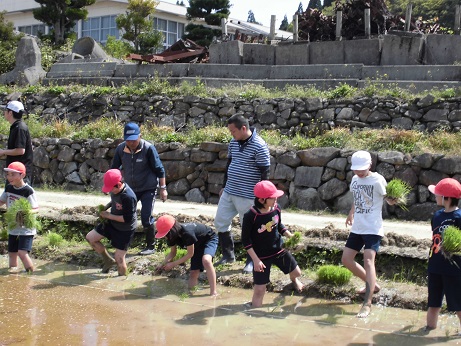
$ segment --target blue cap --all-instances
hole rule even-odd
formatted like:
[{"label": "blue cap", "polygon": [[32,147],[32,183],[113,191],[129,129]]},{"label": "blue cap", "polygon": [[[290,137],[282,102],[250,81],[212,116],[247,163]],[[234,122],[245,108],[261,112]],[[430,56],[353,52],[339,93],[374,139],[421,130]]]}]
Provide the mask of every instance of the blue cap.
[{"label": "blue cap", "polygon": [[140,133],[140,129],[138,125],[134,123],[128,123],[125,125],[124,132],[124,140],[137,140],[139,137]]}]

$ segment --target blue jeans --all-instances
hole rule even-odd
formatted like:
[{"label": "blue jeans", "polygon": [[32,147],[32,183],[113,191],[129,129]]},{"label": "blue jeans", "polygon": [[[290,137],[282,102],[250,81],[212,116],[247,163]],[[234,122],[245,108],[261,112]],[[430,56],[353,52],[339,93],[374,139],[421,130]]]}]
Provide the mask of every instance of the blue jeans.
[{"label": "blue jeans", "polygon": [[229,232],[231,228],[232,219],[238,214],[240,219],[240,224],[242,224],[244,214],[253,206],[254,200],[233,195],[223,192],[219,200],[217,211],[215,218],[214,225],[218,233],[219,232]]},{"label": "blue jeans", "polygon": [[141,202],[141,221],[143,227],[147,227],[151,226],[154,222],[154,218],[152,215],[154,207],[155,201],[156,190],[144,190],[146,191],[135,192],[137,200]]}]

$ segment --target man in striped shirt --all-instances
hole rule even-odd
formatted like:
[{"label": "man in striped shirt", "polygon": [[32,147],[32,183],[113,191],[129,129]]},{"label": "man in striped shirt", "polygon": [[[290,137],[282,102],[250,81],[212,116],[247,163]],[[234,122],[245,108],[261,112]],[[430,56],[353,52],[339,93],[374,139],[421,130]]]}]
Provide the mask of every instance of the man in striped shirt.
[{"label": "man in striped shirt", "polygon": [[[228,119],[228,128],[233,138],[228,147],[228,159],[226,173],[224,179],[224,185],[220,192],[220,198],[214,224],[219,236],[219,241],[221,245],[222,258],[215,265],[235,262],[234,245],[232,236],[230,231],[232,220],[238,213],[241,225],[245,213],[250,209],[254,201],[254,195],[253,191],[255,184],[262,180],[268,180],[269,176],[270,162],[270,156],[268,147],[264,140],[257,134],[255,128],[250,128],[248,120],[242,115],[236,114]],[[250,273],[254,270],[251,258],[247,258],[247,262],[244,269],[244,273]]]}]

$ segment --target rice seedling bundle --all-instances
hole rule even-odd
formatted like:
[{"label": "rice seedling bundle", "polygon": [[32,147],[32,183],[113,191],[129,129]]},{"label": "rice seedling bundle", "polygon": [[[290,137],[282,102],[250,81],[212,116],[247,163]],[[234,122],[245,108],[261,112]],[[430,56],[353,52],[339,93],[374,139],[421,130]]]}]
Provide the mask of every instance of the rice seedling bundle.
[{"label": "rice seedling bundle", "polygon": [[283,246],[284,248],[294,250],[301,240],[301,232],[294,232],[291,238],[289,238],[284,242]]},{"label": "rice seedling bundle", "polygon": [[386,197],[392,199],[396,200],[396,205],[407,211],[409,210],[406,208],[407,198],[408,194],[410,193],[412,189],[410,185],[398,178],[394,178],[387,184],[386,189]]},{"label": "rice seedling bundle", "polygon": [[451,225],[446,228],[443,233],[442,244],[442,249],[444,254],[450,256],[456,254],[461,254],[461,230],[455,226]]},{"label": "rice seedling bundle", "polygon": [[352,274],[347,268],[339,266],[333,265],[325,265],[319,267],[317,271],[318,282],[321,283],[333,284],[338,286],[343,285],[349,282],[352,276]]},{"label": "rice seedling bundle", "polygon": [[19,198],[10,205],[7,209],[5,215],[5,219],[8,229],[13,229],[19,227],[23,227],[31,229],[41,229],[41,225],[32,211],[31,205],[27,199],[23,198]]}]

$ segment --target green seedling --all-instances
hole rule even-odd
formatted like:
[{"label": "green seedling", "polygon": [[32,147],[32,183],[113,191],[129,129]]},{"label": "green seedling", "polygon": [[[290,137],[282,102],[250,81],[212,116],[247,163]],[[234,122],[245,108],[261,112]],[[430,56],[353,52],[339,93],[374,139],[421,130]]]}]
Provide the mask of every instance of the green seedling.
[{"label": "green seedling", "polygon": [[64,240],[62,236],[62,235],[59,234],[54,232],[48,232],[47,237],[48,241],[50,246],[58,246],[62,244]]},{"label": "green seedling", "polygon": [[443,252],[446,257],[450,257],[453,255],[457,255],[461,254],[461,230],[455,226],[451,225],[444,230],[443,234],[443,238],[441,247]]},{"label": "green seedling", "polygon": [[37,219],[35,215],[32,211],[32,208],[28,200],[24,198],[19,198],[10,205],[7,210],[5,214],[5,219],[8,229],[13,229],[19,227],[23,227],[31,229],[41,229],[41,223]]},{"label": "green seedling", "polygon": [[387,198],[396,200],[396,205],[405,210],[408,211],[406,207],[407,199],[408,194],[413,190],[409,184],[399,179],[394,178],[387,184],[386,189],[386,196]]},{"label": "green seedling", "polygon": [[325,265],[320,267],[317,271],[318,283],[324,283],[338,285],[343,285],[349,282],[352,276],[352,274],[347,268],[333,265]]},{"label": "green seedling", "polygon": [[107,222],[107,219],[102,218],[100,215],[101,212],[107,210],[107,206],[102,204],[99,204],[97,207],[98,212],[97,215],[97,222],[99,223],[103,223]]},{"label": "green seedling", "polygon": [[300,243],[302,235],[301,232],[294,232],[292,236],[284,242],[283,247],[287,249],[292,250],[296,249],[297,245]]}]

